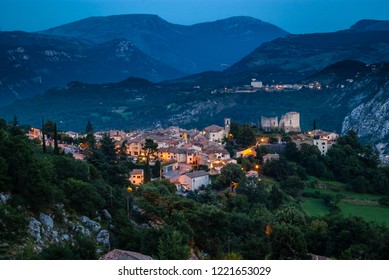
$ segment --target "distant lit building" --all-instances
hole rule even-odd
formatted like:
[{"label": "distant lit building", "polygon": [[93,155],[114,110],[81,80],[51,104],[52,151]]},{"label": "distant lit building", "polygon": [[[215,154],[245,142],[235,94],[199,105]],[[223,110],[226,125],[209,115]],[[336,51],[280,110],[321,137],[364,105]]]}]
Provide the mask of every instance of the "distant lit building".
[{"label": "distant lit building", "polygon": [[267,154],[262,157],[263,161],[263,165],[264,164],[272,160],[279,160],[280,157],[278,153],[277,155],[276,153],[274,154]]},{"label": "distant lit building", "polygon": [[262,81],[256,81],[256,79],[252,79],[251,83],[251,87],[256,88],[262,88],[263,86],[263,85]]},{"label": "distant lit building", "polygon": [[205,128],[204,127],[203,134],[209,141],[218,142],[220,143],[227,135],[225,128],[216,125],[212,125]]},{"label": "distant lit building", "polygon": [[179,181],[185,189],[190,190],[196,190],[198,189],[202,186],[207,186],[210,184],[209,177],[209,173],[203,170],[198,171],[184,174],[179,177]]},{"label": "distant lit building", "polygon": [[142,169],[135,169],[130,173],[130,177],[129,179],[132,184],[136,185],[140,185],[144,183],[144,170]]},{"label": "distant lit building", "polygon": [[315,146],[317,146],[322,155],[326,155],[329,149],[331,148],[332,144],[330,141],[331,140],[323,139],[314,139],[313,142]]}]

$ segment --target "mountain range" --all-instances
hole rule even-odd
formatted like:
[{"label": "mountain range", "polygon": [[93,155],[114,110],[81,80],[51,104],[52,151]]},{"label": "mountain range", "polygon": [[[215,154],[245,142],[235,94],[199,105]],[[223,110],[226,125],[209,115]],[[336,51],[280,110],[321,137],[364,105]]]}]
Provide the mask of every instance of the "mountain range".
[{"label": "mountain range", "polygon": [[78,80],[90,83],[101,83],[122,80],[130,76],[139,76],[154,81],[180,76],[182,73],[152,58],[141,51],[130,42],[125,40],[115,40],[95,45],[90,45],[75,39],[49,35],[21,32],[0,32],[0,39],[0,81],[0,104],[6,104],[18,99],[32,96],[53,87],[66,85],[69,81]]},{"label": "mountain range", "polygon": [[335,32],[325,33],[299,34],[292,34],[262,44],[252,52],[230,67],[221,72],[201,73],[175,80],[174,83],[180,84],[184,83],[205,84],[214,86],[220,84],[230,85],[246,83],[252,78],[269,83],[273,81],[282,82],[294,82],[306,79],[327,66],[343,60],[357,60],[367,63],[387,62],[389,58],[389,21],[362,20],[358,22],[349,29]]},{"label": "mountain range", "polygon": [[187,73],[192,73],[203,70],[222,69],[221,64],[226,65],[237,61],[264,41],[287,35],[287,32],[275,26],[250,17],[237,17],[189,26],[171,24],[155,15],[123,15],[119,16],[99,17],[89,18],[45,31],[36,33],[18,32],[0,32],[0,106],[8,104],[15,100],[41,93],[51,87],[63,86],[72,81],[80,81],[88,83],[97,83],[116,82],[133,76],[147,79],[154,82],[180,77]]},{"label": "mountain range", "polygon": [[92,17],[46,30],[41,32],[47,34],[75,38],[95,44],[122,38],[130,41],[148,55],[182,72],[189,74],[209,70],[224,70],[227,66],[236,62],[252,51],[262,43],[286,36],[287,32],[276,26],[251,17],[239,16],[216,21],[196,24],[188,26],[170,23],[155,15],[134,14],[130,15],[121,15],[102,17]]}]

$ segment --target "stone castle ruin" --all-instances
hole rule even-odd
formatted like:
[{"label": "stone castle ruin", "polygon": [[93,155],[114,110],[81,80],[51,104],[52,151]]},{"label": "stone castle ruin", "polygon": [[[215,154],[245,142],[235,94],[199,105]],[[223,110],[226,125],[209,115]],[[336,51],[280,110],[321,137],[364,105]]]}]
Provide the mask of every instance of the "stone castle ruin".
[{"label": "stone castle ruin", "polygon": [[269,117],[265,117],[261,116],[261,126],[262,130],[267,131],[267,132],[272,131],[278,129],[278,118],[277,116],[268,118]]},{"label": "stone castle ruin", "polygon": [[289,112],[284,115],[283,114],[279,123],[278,122],[278,117],[269,117],[271,118],[261,116],[261,126],[264,131],[271,131],[279,129],[280,130],[284,131],[285,133],[294,132],[301,132],[300,123],[300,113],[298,112]]}]

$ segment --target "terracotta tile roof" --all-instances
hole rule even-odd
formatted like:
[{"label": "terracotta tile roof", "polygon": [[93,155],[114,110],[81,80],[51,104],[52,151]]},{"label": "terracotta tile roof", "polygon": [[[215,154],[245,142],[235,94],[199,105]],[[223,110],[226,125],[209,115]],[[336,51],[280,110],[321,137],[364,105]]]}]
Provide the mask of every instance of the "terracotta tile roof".
[{"label": "terracotta tile roof", "polygon": [[216,125],[213,125],[209,126],[203,129],[205,130],[205,131],[210,133],[214,132],[218,132],[222,130],[224,130],[224,128]]},{"label": "terracotta tile roof", "polygon": [[143,174],[144,170],[142,169],[135,169],[130,173],[131,177],[133,175]]},{"label": "terracotta tile roof", "polygon": [[185,175],[192,179],[195,178],[202,177],[208,175],[209,175],[209,173],[203,170],[199,170],[201,171],[192,172],[184,174]]},{"label": "terracotta tile roof", "polygon": [[140,253],[129,251],[114,249],[101,257],[100,260],[153,260],[150,256],[144,255]]}]

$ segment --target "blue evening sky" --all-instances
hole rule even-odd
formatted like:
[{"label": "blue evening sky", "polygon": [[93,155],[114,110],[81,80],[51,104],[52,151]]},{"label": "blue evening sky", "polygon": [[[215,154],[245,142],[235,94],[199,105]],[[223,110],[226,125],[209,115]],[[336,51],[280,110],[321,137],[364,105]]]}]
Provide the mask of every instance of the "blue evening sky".
[{"label": "blue evening sky", "polygon": [[383,0],[244,0],[0,0],[0,27],[2,31],[14,30],[37,31],[74,21],[91,16],[103,16],[107,15],[141,13],[156,14],[172,23],[189,25],[196,23],[221,19],[233,16],[245,15],[254,17],[276,25],[292,33],[304,33],[334,31],[349,28],[352,24],[361,19],[389,19],[389,0]]}]

